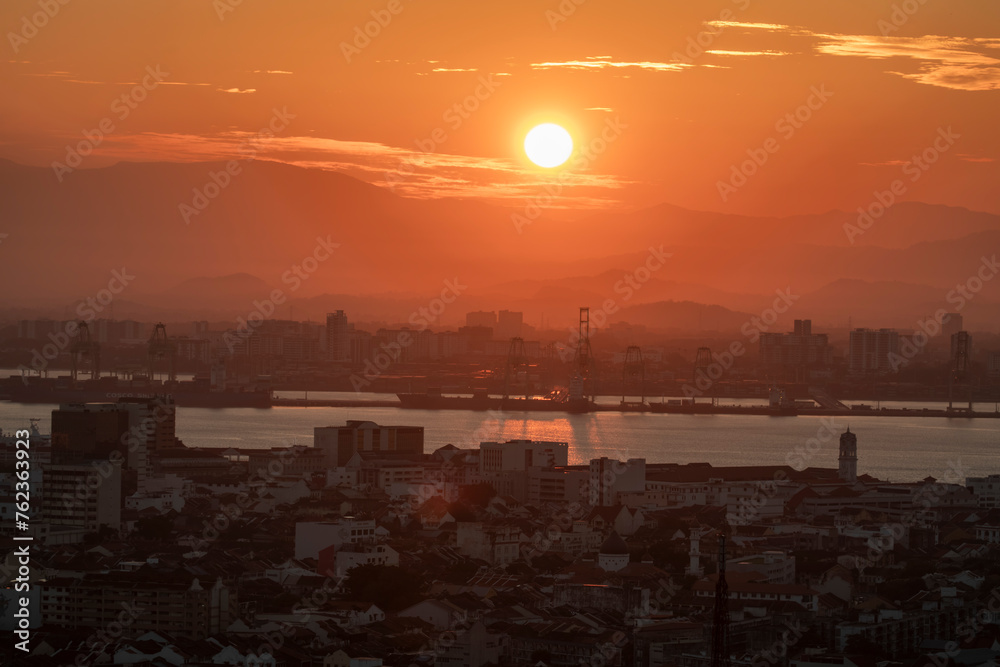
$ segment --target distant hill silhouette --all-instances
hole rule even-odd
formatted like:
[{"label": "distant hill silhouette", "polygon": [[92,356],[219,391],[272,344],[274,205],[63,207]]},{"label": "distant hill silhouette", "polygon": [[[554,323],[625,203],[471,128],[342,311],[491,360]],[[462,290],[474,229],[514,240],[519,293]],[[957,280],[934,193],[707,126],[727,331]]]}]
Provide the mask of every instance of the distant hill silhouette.
[{"label": "distant hill silhouette", "polygon": [[[543,314],[554,327],[572,323],[581,304],[597,308],[607,298],[622,300],[615,283],[645,264],[652,246],[673,254],[621,307],[652,326],[672,327],[669,316],[696,325],[696,311],[654,303],[719,305],[718,321],[729,322],[729,313],[759,313],[781,288],[803,295],[794,316],[861,326],[902,326],[930,313],[953,285],[974,275],[982,257],[1000,251],[1000,216],[949,207],[907,202],[896,205],[852,243],[843,227],[856,222],[857,213],[839,212],[778,218],[738,216],[687,210],[665,204],[642,210],[543,215],[517,233],[509,209],[474,201],[409,199],[342,174],[261,161],[249,163],[196,214],[184,217],[180,206],[192,204],[222,163],[128,163],[74,172],[59,183],[51,170],[0,161],[0,231],[8,235],[0,246],[0,308],[10,317],[63,314],[69,306],[106,286],[113,270],[125,267],[137,277],[116,302],[120,310],[188,316],[246,314],[251,301],[278,287],[288,292],[290,314],[318,319],[326,309],[345,308],[353,320],[369,318],[400,322],[440,291],[445,279],[457,279],[469,288],[444,316],[444,322],[458,322],[468,310],[508,308],[524,311],[533,323]],[[968,307],[967,320],[996,330],[1000,280],[989,283]],[[281,278],[313,254],[320,237],[341,246],[294,290]]]}]

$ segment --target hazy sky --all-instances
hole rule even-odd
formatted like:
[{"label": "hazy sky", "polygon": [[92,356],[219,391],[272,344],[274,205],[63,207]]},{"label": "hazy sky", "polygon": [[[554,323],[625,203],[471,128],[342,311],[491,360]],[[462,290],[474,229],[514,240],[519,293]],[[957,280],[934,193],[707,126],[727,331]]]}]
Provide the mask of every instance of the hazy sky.
[{"label": "hazy sky", "polygon": [[[45,167],[67,159],[67,147],[87,140],[95,145],[80,166],[97,167],[119,160],[206,160],[246,155],[248,141],[280,116],[279,131],[252,144],[256,157],[339,170],[410,196],[482,197],[518,208],[548,185],[564,206],[641,206],[664,202],[701,210],[773,214],[857,209],[897,182],[898,198],[1000,212],[1000,2],[953,0],[719,0],[714,2],[597,0],[479,2],[311,0],[63,0],[5,0],[0,7],[6,57],[0,57],[0,157]],[[565,125],[582,151],[555,172],[533,167],[520,147],[527,129],[545,120]],[[909,163],[924,153],[929,163]]]}]

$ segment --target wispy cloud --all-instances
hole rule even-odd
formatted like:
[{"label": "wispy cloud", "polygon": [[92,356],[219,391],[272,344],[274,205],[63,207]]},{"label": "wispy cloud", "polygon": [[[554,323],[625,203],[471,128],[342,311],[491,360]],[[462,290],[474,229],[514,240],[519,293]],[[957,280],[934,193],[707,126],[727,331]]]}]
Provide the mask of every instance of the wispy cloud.
[{"label": "wispy cloud", "polygon": [[644,70],[663,71],[678,71],[691,66],[685,63],[670,63],[643,61],[632,62],[624,61],[614,61],[611,56],[595,56],[580,60],[576,60],[557,62],[530,63],[530,67],[534,69],[550,69],[563,68],[585,70],[598,70],[608,68],[636,68]]},{"label": "wispy cloud", "polygon": [[57,71],[40,72],[22,73],[18,74],[21,76],[34,77],[47,77],[65,79],[70,73],[66,71]]},{"label": "wispy cloud", "polygon": [[[429,72],[437,73],[466,72],[477,72],[480,68],[472,67],[463,67],[449,66],[448,61],[438,60],[422,60],[418,61],[405,61],[405,65],[420,67],[419,75],[425,75]],[[399,60],[379,60],[378,63],[399,63]],[[428,65],[433,67],[427,68]]]},{"label": "wispy cloud", "polygon": [[716,50],[709,50],[705,52],[712,55],[733,56],[783,56],[792,55],[788,52],[767,50],[755,51]]},{"label": "wispy cloud", "polygon": [[611,194],[630,183],[613,175],[584,172],[541,173],[510,159],[423,152],[376,142],[351,141],[305,136],[259,138],[254,132],[228,131],[207,136],[163,133],[147,133],[108,137],[98,150],[102,156],[126,160],[186,162],[218,161],[245,158],[247,142],[252,140],[256,159],[283,163],[309,168],[339,171],[384,187],[390,184],[397,194],[419,198],[481,198],[499,203],[520,202],[535,195],[546,185],[558,185],[563,193],[562,205],[576,207],[610,206],[619,202]]},{"label": "wispy cloud", "polygon": [[[18,73],[17,76],[48,78],[56,79],[62,82],[69,83],[91,85],[114,86],[130,86],[143,85],[141,81],[108,81],[79,78],[71,72],[59,70],[53,70],[45,72],[30,72]],[[208,87],[213,85],[211,83],[164,80],[157,82],[157,86],[193,86]]]},{"label": "wispy cloud", "polygon": [[864,162],[858,163],[862,166],[878,167],[885,166],[901,166],[906,164],[909,162],[906,160],[898,160],[890,160],[879,162]]},{"label": "wispy cloud", "polygon": [[[816,42],[815,51],[824,55],[873,59],[909,59],[918,63],[916,71],[885,70],[887,73],[923,84],[952,89],[974,91],[1000,89],[1000,60],[989,51],[1000,49],[1000,38],[972,38],[930,35],[914,37],[832,34],[817,32],[802,27],[775,23],[752,23],[733,21],[712,21],[707,24],[721,28],[738,27],[751,31],[776,32],[810,39]],[[742,55],[784,55],[765,51],[752,51]],[[708,51],[717,55],[741,55],[735,51]]]},{"label": "wispy cloud", "polygon": [[782,24],[768,23],[749,22],[731,21],[716,20],[706,22],[706,24],[716,27],[727,28],[734,27],[755,30],[779,31],[783,32],[793,30],[790,26]]},{"label": "wispy cloud", "polygon": [[252,73],[259,74],[284,75],[290,75],[294,73],[290,71],[280,70],[252,70]]},{"label": "wispy cloud", "polygon": [[234,94],[251,94],[256,92],[256,89],[251,88],[247,89],[242,89],[234,87],[226,89],[218,88],[217,90],[221,92],[229,93]]},{"label": "wispy cloud", "polygon": [[1000,49],[1000,40],[938,36],[908,37],[893,37],[846,35],[816,35],[822,40],[816,50],[826,55],[860,57],[872,59],[904,58],[919,61],[918,72],[887,71],[892,74],[924,84],[960,90],[987,90],[1000,89],[1000,60],[981,51],[985,49]]}]

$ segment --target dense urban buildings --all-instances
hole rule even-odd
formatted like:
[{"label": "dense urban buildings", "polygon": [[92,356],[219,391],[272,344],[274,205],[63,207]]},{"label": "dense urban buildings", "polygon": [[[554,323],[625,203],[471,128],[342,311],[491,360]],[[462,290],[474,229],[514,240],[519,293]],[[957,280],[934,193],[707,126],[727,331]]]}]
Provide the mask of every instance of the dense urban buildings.
[{"label": "dense urban buildings", "polygon": [[0,3],[0,26],[11,51],[0,67],[0,667],[995,667],[1000,661],[1000,146],[998,2],[879,2],[457,2],[453,0],[89,2],[10,0]]},{"label": "dense urban buildings", "polygon": [[[173,389],[179,405],[199,405],[211,398],[219,405],[269,403],[272,391],[343,391],[406,394],[429,392],[544,395],[570,387],[577,370],[577,335],[531,328],[519,311],[477,311],[465,313],[466,326],[428,326],[349,323],[347,310],[329,312],[326,323],[265,319],[245,328],[230,328],[204,321],[169,326],[168,331],[189,330],[189,335],[168,334],[169,359],[149,353],[153,323],[135,323],[140,339],[116,338],[90,343],[104,358],[101,375],[94,380],[87,357],[77,360],[68,344],[37,373],[38,358],[22,360],[21,373],[32,380],[29,388],[8,379],[0,383],[0,392],[39,400],[61,388],[60,369],[80,366],[80,380],[109,395],[164,393],[167,368],[176,366],[183,375]],[[982,401],[1000,400],[1000,341],[985,333],[972,346],[973,332],[954,329],[962,323],[961,314],[940,312],[942,323],[932,320],[914,329],[864,328],[820,330],[812,319],[795,319],[791,331],[763,323],[745,339],[746,332],[706,334],[705,339],[672,346],[669,336],[619,323],[594,331],[589,362],[598,393],[648,399],[677,397],[764,398],[779,390],[779,404],[811,400],[824,407],[844,399],[878,399]],[[24,320],[15,329],[41,337],[22,343],[45,351],[47,339],[77,322]],[[114,321],[96,320],[91,327],[99,332],[118,328]],[[960,379],[954,375],[957,357],[964,364]],[[968,341],[961,349],[951,341]]]},{"label": "dense urban buildings", "polygon": [[[162,659],[167,664],[231,663],[392,665],[431,660],[436,664],[568,665],[598,659],[621,665],[709,665],[720,536],[725,537],[731,649],[736,664],[757,664],[782,651],[788,665],[862,664],[867,654],[892,663],[932,658],[946,642],[958,639],[954,656],[1000,655],[987,641],[995,611],[964,635],[956,630],[992,603],[987,581],[1000,575],[992,559],[1000,545],[997,475],[888,483],[866,474],[864,426],[840,431],[838,469],[777,465],[731,467],[600,458],[570,466],[565,442],[510,440],[425,451],[423,428],[350,420],[343,426],[315,426],[314,445],[214,452],[186,447],[172,435],[177,409],[155,412],[155,402],[123,399],[115,403],[66,405],[52,412],[52,437],[31,433],[40,451],[51,451],[30,479],[37,496],[34,563],[49,574],[32,589],[33,630],[59,661],[86,659],[96,665]],[[129,490],[115,438],[128,443],[133,432],[149,454],[150,473]],[[0,501],[7,578],[15,576],[10,505]],[[15,483],[11,441],[5,438],[0,497],[6,498]]]}]

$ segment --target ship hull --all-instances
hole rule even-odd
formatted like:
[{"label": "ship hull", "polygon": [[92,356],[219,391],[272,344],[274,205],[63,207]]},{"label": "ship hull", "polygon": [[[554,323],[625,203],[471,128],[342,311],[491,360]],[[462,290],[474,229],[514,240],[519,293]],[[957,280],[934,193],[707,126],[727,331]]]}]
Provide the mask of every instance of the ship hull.
[{"label": "ship hull", "polygon": [[707,403],[700,403],[681,405],[673,405],[662,403],[649,403],[649,411],[656,413],[679,414],[710,414],[789,416],[796,416],[800,412],[793,407],[746,406],[718,406]]},{"label": "ship hull", "polygon": [[555,401],[548,399],[503,398],[479,396],[468,397],[456,396],[442,396],[422,394],[402,394],[397,394],[402,408],[409,409],[442,410],[490,410],[510,412],[526,411],[531,412],[586,412],[590,409],[588,404],[577,404],[571,401]]},{"label": "ship hull", "polygon": [[4,396],[11,402],[31,404],[52,404],[106,402],[114,402],[124,398],[145,398],[152,399],[157,395],[171,395],[177,407],[230,408],[240,407],[271,408],[271,395],[266,392],[212,392],[172,391],[168,389],[156,390],[124,388],[98,389],[81,389],[36,387],[29,385],[9,387]]}]

